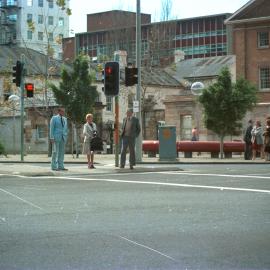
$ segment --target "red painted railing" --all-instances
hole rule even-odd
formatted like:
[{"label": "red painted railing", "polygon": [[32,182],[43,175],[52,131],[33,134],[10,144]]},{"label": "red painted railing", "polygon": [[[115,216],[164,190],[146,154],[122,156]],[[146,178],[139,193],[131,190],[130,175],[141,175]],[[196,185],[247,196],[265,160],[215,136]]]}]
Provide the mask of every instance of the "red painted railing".
[{"label": "red painted railing", "polygon": [[[218,153],[220,150],[220,142],[216,141],[177,141],[176,143],[177,151],[180,152],[205,152]],[[240,141],[226,141],[225,140],[223,149],[225,153],[236,152],[244,152],[245,145],[244,142]],[[158,153],[159,149],[159,141],[157,140],[144,140],[143,143],[143,151],[148,152]]]}]

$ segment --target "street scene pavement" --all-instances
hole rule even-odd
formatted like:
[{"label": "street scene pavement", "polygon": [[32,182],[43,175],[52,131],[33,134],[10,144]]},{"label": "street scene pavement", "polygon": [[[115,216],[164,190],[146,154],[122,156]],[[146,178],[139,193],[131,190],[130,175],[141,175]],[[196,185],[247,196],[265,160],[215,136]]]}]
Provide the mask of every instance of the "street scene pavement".
[{"label": "street scene pavement", "polygon": [[[16,155],[0,156],[0,173],[9,173],[16,174],[20,173],[26,175],[51,175],[90,174],[104,173],[121,172],[127,172],[129,169],[128,163],[124,170],[115,166],[115,154],[95,154],[95,165],[96,169],[92,170],[88,169],[85,155],[79,155],[77,158],[75,155],[67,154],[65,156],[65,166],[69,171],[51,171],[50,166],[50,162],[51,158],[46,154],[39,154],[37,155],[25,155],[21,163],[21,155]],[[155,157],[148,157],[148,155],[143,155],[142,161],[138,163],[133,172],[157,170],[165,170],[175,168],[179,165],[184,164],[250,164],[248,165],[261,164],[270,165],[269,162],[266,162],[262,159],[258,158],[254,161],[250,160],[244,160],[243,154],[235,155],[231,158],[226,158],[222,159],[216,158],[211,158],[210,155],[204,154],[197,156],[195,152],[192,158],[185,158],[180,153],[178,158],[174,160],[164,161],[159,161],[158,155]]]},{"label": "street scene pavement", "polygon": [[9,270],[55,269],[98,270],[110,269],[117,270],[125,270],[138,269],[143,270],[213,269],[248,269],[261,270],[270,269],[270,179],[269,164],[260,161],[246,162],[239,157],[221,161],[206,157],[187,159],[181,158],[175,162],[160,163],[157,158],[143,158],[143,162],[138,164],[134,170],[115,168],[114,155],[96,155],[96,169],[88,170],[83,156],[76,159],[66,154],[66,166],[69,171],[59,172],[51,172],[48,156],[25,156],[25,163],[19,162],[20,157],[1,158],[0,167],[0,269]]}]

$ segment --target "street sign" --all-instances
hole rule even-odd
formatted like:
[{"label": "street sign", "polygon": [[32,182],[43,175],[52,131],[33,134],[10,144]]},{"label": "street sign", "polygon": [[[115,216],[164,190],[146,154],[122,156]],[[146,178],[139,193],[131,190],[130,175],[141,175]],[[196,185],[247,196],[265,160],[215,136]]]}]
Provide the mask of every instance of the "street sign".
[{"label": "street sign", "polygon": [[138,111],[139,113],[139,101],[133,101],[133,112],[137,113]]}]

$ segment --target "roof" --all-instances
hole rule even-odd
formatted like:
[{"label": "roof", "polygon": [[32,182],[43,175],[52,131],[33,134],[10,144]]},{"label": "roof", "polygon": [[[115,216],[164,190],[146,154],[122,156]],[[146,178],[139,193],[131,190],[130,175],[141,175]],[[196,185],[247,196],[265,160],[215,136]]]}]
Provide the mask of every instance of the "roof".
[{"label": "roof", "polygon": [[154,85],[170,87],[181,87],[181,83],[175,78],[163,69],[159,68],[152,68],[151,70],[145,69],[147,68],[142,68],[142,73],[141,71],[142,77],[142,84],[147,85]]},{"label": "roof", "polygon": [[[16,46],[12,46],[2,45],[0,48],[0,72],[7,72],[7,67],[12,66],[16,63],[17,60],[21,60],[22,57],[24,57],[25,66],[27,70],[27,75],[35,75],[46,74],[46,61],[47,57],[46,55],[34,50],[26,48],[21,48]],[[53,76],[60,76],[61,70],[64,65],[69,70],[69,66],[65,64],[61,61],[49,58],[49,74]],[[12,72],[11,68],[9,72]]]},{"label": "roof", "polygon": [[268,0],[250,0],[243,6],[234,13],[226,20],[225,19],[225,24],[231,24],[247,22],[252,21],[257,21],[266,20],[264,19],[270,20],[270,1]]},{"label": "roof", "polygon": [[185,60],[181,61],[176,64],[176,69],[168,68],[166,69],[174,78],[180,82],[189,78],[192,79],[196,78],[209,77],[217,77],[223,67],[230,66],[235,63],[235,55],[228,55],[226,56],[221,56],[202,58],[197,58]]}]

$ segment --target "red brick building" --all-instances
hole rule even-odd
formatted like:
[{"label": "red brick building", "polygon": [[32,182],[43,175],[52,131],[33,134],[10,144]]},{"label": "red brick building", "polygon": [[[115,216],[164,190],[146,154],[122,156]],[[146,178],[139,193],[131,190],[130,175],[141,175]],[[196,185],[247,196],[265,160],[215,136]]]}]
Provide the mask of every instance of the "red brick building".
[{"label": "red brick building", "polygon": [[225,23],[232,26],[233,44],[232,49],[232,53],[236,55],[236,71],[237,77],[243,76],[246,79],[253,83],[258,89],[258,96],[259,102],[257,108],[251,113],[248,116],[252,118],[257,118],[263,121],[266,116],[270,115],[270,4],[269,0],[251,0],[227,19]]},{"label": "red brick building", "polygon": [[[141,31],[142,35],[142,63],[149,66],[162,65],[166,65],[170,63],[174,60],[175,53],[180,51],[184,55],[185,59],[195,58],[227,55],[230,32],[230,27],[226,27],[223,21],[232,14],[222,14],[191,18],[153,23],[151,23],[151,14],[141,14],[142,27]],[[78,53],[83,52],[93,58],[102,55],[112,57],[114,51],[121,50],[127,51],[128,57],[128,62],[135,62],[136,40],[136,13],[117,10],[87,15],[87,32],[75,34],[74,42],[74,46],[66,46],[67,42],[71,43],[70,39],[64,39],[64,58],[77,55]]]}]

